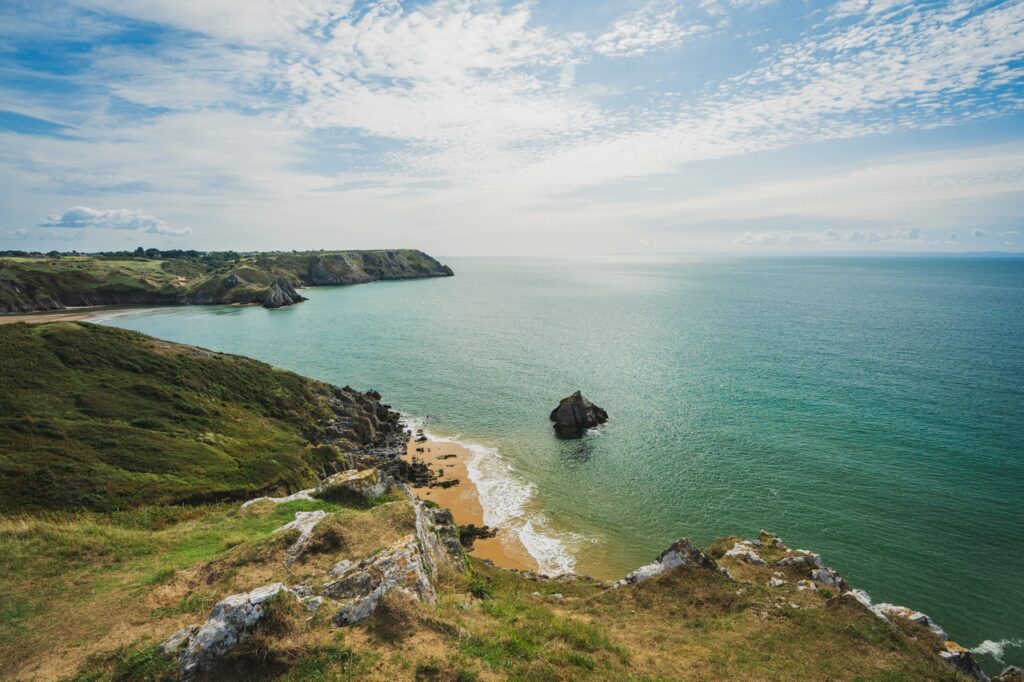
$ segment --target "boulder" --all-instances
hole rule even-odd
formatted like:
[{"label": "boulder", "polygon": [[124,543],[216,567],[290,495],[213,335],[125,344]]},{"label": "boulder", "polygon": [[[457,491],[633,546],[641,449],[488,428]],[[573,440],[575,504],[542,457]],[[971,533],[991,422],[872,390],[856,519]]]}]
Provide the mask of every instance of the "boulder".
[{"label": "boulder", "polygon": [[581,391],[577,391],[571,395],[561,400],[559,404],[550,414],[550,419],[554,424],[555,431],[559,437],[568,438],[580,437],[586,429],[594,427],[607,421],[609,416],[605,410],[595,405],[581,395]]},{"label": "boulder", "polygon": [[286,566],[289,566],[302,556],[308,545],[314,529],[327,516],[326,512],[318,510],[309,512],[296,512],[294,520],[276,529],[274,534],[296,530],[300,534],[286,551],[287,555]]},{"label": "boulder", "polygon": [[717,569],[717,564],[687,538],[682,538],[663,551],[655,561],[636,569],[614,584],[614,587],[620,587],[649,579],[668,570],[679,567],[695,567],[711,569]]},{"label": "boulder", "polygon": [[365,469],[363,470],[349,470],[332,475],[323,481],[315,491],[314,496],[318,498],[330,501],[347,502],[355,502],[361,504],[370,504],[382,496],[387,490],[388,484],[385,476],[378,469]]},{"label": "boulder", "polygon": [[1016,666],[1008,666],[1001,671],[998,676],[994,678],[994,682],[1024,682],[1024,668]]}]

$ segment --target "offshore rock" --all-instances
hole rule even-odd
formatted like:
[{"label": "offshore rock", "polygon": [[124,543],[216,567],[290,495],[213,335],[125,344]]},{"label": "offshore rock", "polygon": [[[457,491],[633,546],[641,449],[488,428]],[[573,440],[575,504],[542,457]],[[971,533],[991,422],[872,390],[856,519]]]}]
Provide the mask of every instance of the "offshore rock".
[{"label": "offshore rock", "polygon": [[285,278],[281,277],[276,277],[264,293],[262,303],[263,307],[268,308],[278,308],[288,306],[307,300],[297,292],[291,282]]},{"label": "offshore rock", "polygon": [[638,568],[614,584],[613,587],[620,587],[649,579],[671,569],[681,567],[695,567],[716,570],[718,565],[687,538],[682,538],[660,554],[656,561]]},{"label": "offshore rock", "polygon": [[571,395],[561,400],[558,406],[550,414],[550,419],[554,424],[555,431],[560,438],[576,438],[581,436],[586,429],[594,427],[607,421],[609,416],[605,410],[595,405],[581,395],[581,391],[577,391]]}]

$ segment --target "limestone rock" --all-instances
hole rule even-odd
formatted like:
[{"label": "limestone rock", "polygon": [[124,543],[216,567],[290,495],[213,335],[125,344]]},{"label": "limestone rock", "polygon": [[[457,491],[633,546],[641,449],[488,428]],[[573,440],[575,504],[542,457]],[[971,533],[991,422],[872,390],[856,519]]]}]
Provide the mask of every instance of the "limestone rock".
[{"label": "limestone rock", "polygon": [[174,651],[184,646],[181,656],[181,679],[190,680],[200,673],[210,669],[214,662],[232,650],[254,627],[266,614],[266,603],[282,592],[288,593],[283,583],[273,583],[242,594],[230,595],[216,604],[205,623],[187,634],[185,630],[179,631],[161,645],[165,651]]},{"label": "limestone rock", "polygon": [[550,414],[550,419],[554,424],[555,431],[559,437],[568,438],[580,437],[586,429],[594,427],[607,421],[609,416],[605,410],[595,405],[581,395],[581,391],[577,391],[571,395],[561,400],[559,404]]},{"label": "limestone rock", "polygon": [[266,501],[275,504],[281,504],[299,500],[311,501],[314,499],[312,495],[316,489],[308,489],[283,497],[260,497],[249,500],[243,503],[240,508],[244,509],[252,505]]},{"label": "limestone rock", "polygon": [[296,512],[294,520],[276,529],[274,534],[295,530],[299,532],[299,536],[287,550],[288,558],[285,565],[290,565],[302,555],[308,545],[313,530],[328,514],[324,511],[317,510],[310,512]]},{"label": "limestone rock", "polygon": [[656,561],[636,569],[614,584],[613,587],[620,587],[649,579],[670,569],[685,566],[713,569],[717,569],[717,564],[687,538],[682,538],[660,554]]},{"label": "limestone rock", "polygon": [[823,568],[822,560],[820,555],[806,550],[798,549],[793,551],[789,555],[778,560],[774,563],[779,566],[792,566],[805,567],[809,569],[818,569]]},{"label": "limestone rock", "polygon": [[276,277],[263,294],[262,305],[266,308],[278,308],[292,305],[307,299],[300,295],[289,280],[283,277]]},{"label": "limestone rock", "polygon": [[757,553],[756,549],[761,545],[760,541],[741,541],[734,544],[732,548],[725,553],[724,557],[740,560],[752,565],[766,565],[765,560]]},{"label": "limestone rock", "polygon": [[335,474],[327,478],[319,485],[314,494],[318,498],[332,501],[355,502],[363,504],[369,504],[381,497],[386,491],[388,486],[386,478],[378,469],[366,469],[362,470],[349,470]]},{"label": "limestone rock", "polygon": [[401,539],[391,546],[356,564],[346,561],[339,562],[328,572],[337,579],[325,585],[321,591],[326,595],[344,602],[332,620],[336,625],[345,626],[359,623],[373,614],[384,595],[393,590],[398,590],[414,598],[432,604],[437,600],[432,580],[443,569],[457,569],[463,565],[464,557],[450,513],[446,510],[429,508],[414,498],[408,487],[402,486],[403,491],[414,501],[416,517],[416,532]]}]

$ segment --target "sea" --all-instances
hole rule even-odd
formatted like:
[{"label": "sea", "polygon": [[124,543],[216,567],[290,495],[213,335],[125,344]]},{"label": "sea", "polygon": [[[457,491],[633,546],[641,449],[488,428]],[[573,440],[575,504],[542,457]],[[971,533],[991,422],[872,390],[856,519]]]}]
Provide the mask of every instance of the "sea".
[{"label": "sea", "polygon": [[[109,324],[262,361],[336,384],[376,390],[412,424],[471,449],[470,475],[479,489],[487,524],[513,528],[546,573],[575,572],[611,579],[649,561],[680,536],[704,545],[724,535],[755,536],[760,528],[779,534],[790,547],[808,548],[876,601],[906,605],[929,614],[991,671],[1007,664],[1024,665],[1024,257],[777,257],[763,258],[606,257],[587,259],[450,258],[456,277],[304,290],[309,301],[289,308],[198,306],[139,311],[105,320]],[[547,417],[559,399],[577,390],[610,413],[610,421],[577,440],[557,440]]]}]

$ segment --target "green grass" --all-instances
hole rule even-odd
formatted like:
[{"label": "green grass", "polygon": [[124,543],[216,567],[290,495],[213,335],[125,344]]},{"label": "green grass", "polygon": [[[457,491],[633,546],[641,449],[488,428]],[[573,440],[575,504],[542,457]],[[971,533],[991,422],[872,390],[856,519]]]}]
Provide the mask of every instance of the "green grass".
[{"label": "green grass", "polygon": [[0,313],[49,309],[62,306],[138,304],[153,305],[183,303],[262,303],[268,287],[277,278],[283,278],[295,285],[354,284],[384,279],[441,276],[452,273],[446,267],[420,251],[406,250],[267,253],[248,255],[231,254],[224,257],[167,258],[61,255],[53,257],[0,256]]},{"label": "green grass", "polygon": [[159,341],[131,332],[81,323],[0,325],[0,478],[0,511],[72,509],[120,510],[143,504],[249,498],[262,491],[295,490],[315,482],[325,468],[337,465],[341,452],[329,447],[310,448],[307,433],[320,422],[336,416],[326,401],[339,395],[351,405],[351,414],[365,415],[368,398],[243,358],[213,353]]}]

